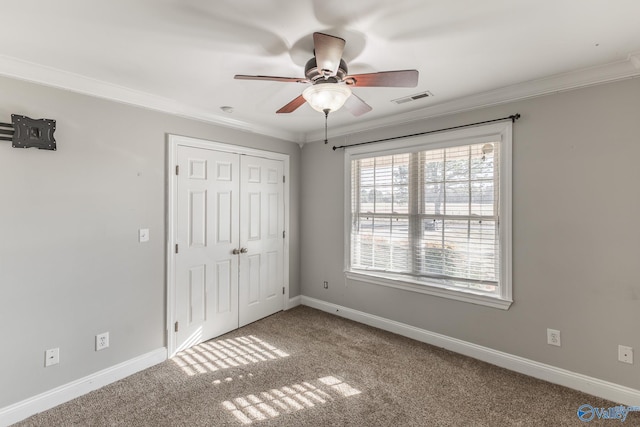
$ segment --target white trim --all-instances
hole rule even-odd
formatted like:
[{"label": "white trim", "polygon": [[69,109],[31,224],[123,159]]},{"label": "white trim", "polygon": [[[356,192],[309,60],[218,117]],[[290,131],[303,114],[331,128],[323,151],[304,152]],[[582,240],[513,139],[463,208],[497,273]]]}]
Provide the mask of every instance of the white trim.
[{"label": "white trim", "polygon": [[213,114],[209,111],[183,104],[178,101],[107,82],[51,67],[45,66],[4,55],[0,55],[0,75],[75,92],[100,98],[162,112],[182,117],[193,119],[243,131],[260,134],[290,141],[302,139],[298,133],[253,124],[223,116]]},{"label": "white trim", "polygon": [[[432,118],[559,92],[640,76],[640,52],[632,52],[623,60],[537,79],[437,104],[421,109],[409,112],[332,128],[331,132],[333,138],[350,134]],[[213,114],[209,111],[182,104],[174,100],[157,96],[81,75],[0,54],[0,75],[89,95],[105,99],[211,123],[227,127],[274,137],[303,144],[307,142],[323,140],[324,134],[320,130],[304,133],[288,131],[271,127],[256,125]]]},{"label": "white trim", "polygon": [[301,305],[302,297],[299,295],[289,299],[286,307],[285,310],[288,310],[300,305]]},{"label": "white trim", "polygon": [[[407,124],[413,122],[507,103],[554,93],[576,89],[640,76],[640,52],[635,52],[628,55],[627,59],[528,81],[436,104],[417,110],[373,120],[363,121],[343,126],[332,127],[331,132],[332,139],[365,131],[369,132],[376,129]],[[324,140],[324,131],[317,130],[306,134],[306,142]]]},{"label": "white trim", "polygon": [[360,273],[356,271],[345,271],[345,277],[349,280],[354,280],[365,283],[383,286],[445,298],[480,305],[506,310],[508,310],[513,302],[511,299],[504,299],[500,297],[489,296],[477,293],[474,293],[459,289],[439,287],[434,285],[429,285],[413,283],[407,279],[401,280],[383,277],[379,275],[366,273]]},{"label": "white trim", "polygon": [[[440,347],[517,372],[629,406],[640,406],[640,391],[630,388],[499,351],[370,314],[306,296],[297,296],[290,299],[289,308],[298,303],[422,342]],[[7,426],[78,397],[167,360],[167,348],[160,348],[153,351],[64,385],[0,409],[0,426]]]},{"label": "white trim", "polygon": [[167,348],[160,348],[74,381],[0,409],[0,426],[7,426],[76,398],[153,366],[167,360]]},{"label": "white trim", "polygon": [[284,229],[285,233],[283,257],[284,266],[283,277],[285,289],[282,306],[286,309],[289,302],[290,280],[289,270],[290,258],[290,155],[245,147],[178,135],[167,134],[167,174],[166,178],[167,196],[166,214],[167,220],[166,224],[167,232],[167,264],[166,268],[167,276],[167,323],[166,327],[168,356],[172,357],[177,351],[173,329],[175,318],[174,308],[175,296],[174,270],[175,258],[176,231],[174,222],[177,215],[177,207],[175,201],[177,186],[177,179],[175,173],[178,146],[185,146],[265,158],[282,161],[284,174],[286,178],[284,185]]},{"label": "white trim", "polygon": [[286,154],[268,151],[244,146],[236,145],[180,135],[168,134],[168,141],[174,144],[192,147],[239,154],[284,161],[285,163],[289,160],[290,156]]},{"label": "white trim", "polygon": [[[505,121],[486,124],[481,124],[477,126],[471,126],[464,128],[423,135],[418,135],[395,140],[377,143],[370,145],[362,145],[346,148],[345,153],[352,157],[368,157],[371,155],[384,155],[392,153],[400,153],[409,152],[420,148],[427,145],[431,148],[443,148],[458,145],[478,143],[488,138],[499,137],[504,140],[512,131],[512,122],[506,118]],[[508,142],[512,142],[510,137]]]},{"label": "white trim", "polygon": [[[433,134],[418,136],[368,145],[364,145],[347,148],[344,155],[344,172],[345,176],[344,201],[345,210],[344,215],[344,267],[346,278],[366,283],[391,287],[507,310],[513,302],[512,295],[512,145],[513,122],[504,121]],[[481,143],[490,141],[500,141],[500,213],[500,272],[499,295],[488,295],[456,288],[432,285],[427,282],[417,282],[395,276],[360,270],[352,270],[350,265],[351,243],[351,185],[351,162],[356,159],[401,153],[407,153],[425,149],[433,149]]]},{"label": "white trim", "polygon": [[619,403],[630,406],[640,406],[640,390],[634,389],[532,360],[436,333],[409,325],[302,295],[302,304],[320,310],[361,323],[442,348],[513,371]]}]

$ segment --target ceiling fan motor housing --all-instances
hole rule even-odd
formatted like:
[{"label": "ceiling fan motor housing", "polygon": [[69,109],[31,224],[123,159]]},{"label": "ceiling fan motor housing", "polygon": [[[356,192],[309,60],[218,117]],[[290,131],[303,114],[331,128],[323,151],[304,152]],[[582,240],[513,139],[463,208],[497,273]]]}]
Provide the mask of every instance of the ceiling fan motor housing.
[{"label": "ceiling fan motor housing", "polygon": [[321,82],[326,83],[337,83],[343,81],[347,75],[348,71],[347,65],[343,59],[340,60],[340,64],[337,71],[335,76],[326,76],[321,69],[319,69],[317,65],[316,59],[317,58],[313,57],[306,63],[305,68],[305,75],[309,81],[311,81],[313,84]]}]

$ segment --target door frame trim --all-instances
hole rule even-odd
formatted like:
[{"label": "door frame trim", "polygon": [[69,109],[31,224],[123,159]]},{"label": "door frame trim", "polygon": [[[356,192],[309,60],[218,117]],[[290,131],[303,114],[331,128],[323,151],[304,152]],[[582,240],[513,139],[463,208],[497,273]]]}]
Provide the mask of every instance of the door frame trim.
[{"label": "door frame trim", "polygon": [[175,263],[176,226],[177,208],[176,200],[177,182],[175,167],[177,163],[177,151],[179,146],[183,146],[265,158],[283,161],[283,173],[286,178],[284,184],[284,229],[285,233],[283,259],[283,275],[285,291],[283,297],[282,306],[285,311],[288,307],[289,296],[290,230],[290,216],[289,212],[290,202],[290,155],[202,139],[171,134],[167,134],[167,152],[166,177],[165,181],[166,187],[166,288],[166,340],[168,359],[176,354],[176,345],[173,327],[175,320],[175,279],[174,275]]}]

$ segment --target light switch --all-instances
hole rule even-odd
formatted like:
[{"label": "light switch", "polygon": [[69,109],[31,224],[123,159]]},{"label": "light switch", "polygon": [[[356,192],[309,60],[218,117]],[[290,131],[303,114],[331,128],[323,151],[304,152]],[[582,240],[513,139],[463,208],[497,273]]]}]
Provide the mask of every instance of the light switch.
[{"label": "light switch", "polygon": [[148,242],[149,240],[149,229],[139,229],[139,242]]}]

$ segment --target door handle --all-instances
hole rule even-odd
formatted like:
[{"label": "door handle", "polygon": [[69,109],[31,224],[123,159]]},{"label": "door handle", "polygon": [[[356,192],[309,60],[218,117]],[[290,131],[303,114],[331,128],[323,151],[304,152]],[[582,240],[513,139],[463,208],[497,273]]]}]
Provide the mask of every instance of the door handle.
[{"label": "door handle", "polygon": [[243,254],[248,252],[248,249],[246,248],[241,248],[240,251],[240,253],[244,253]]},{"label": "door handle", "polygon": [[232,251],[232,254],[236,255],[240,254],[240,250],[236,248],[235,247]]}]

